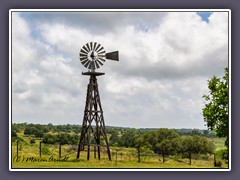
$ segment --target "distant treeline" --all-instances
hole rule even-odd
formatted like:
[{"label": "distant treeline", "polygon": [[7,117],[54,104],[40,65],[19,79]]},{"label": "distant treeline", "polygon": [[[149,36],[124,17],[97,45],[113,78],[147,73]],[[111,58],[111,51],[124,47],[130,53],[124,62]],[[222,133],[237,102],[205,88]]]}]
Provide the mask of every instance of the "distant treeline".
[{"label": "distant treeline", "polygon": [[[191,129],[169,129],[165,128],[153,129],[147,129],[149,128],[141,129],[120,127],[116,127],[106,126],[107,135],[109,140],[109,146],[122,147],[127,147],[137,148],[138,151],[144,154],[154,153],[158,154],[167,155],[171,155],[180,154],[184,157],[191,157],[192,154],[213,154],[215,151],[215,146],[213,142],[210,138],[216,137],[215,133],[211,131],[207,130]],[[22,133],[26,136],[30,137],[31,141],[25,143],[35,143],[35,139],[41,139],[42,142],[46,144],[68,144],[77,145],[79,142],[81,127],[80,125],[54,125],[50,123],[46,125],[39,124],[17,123],[13,123],[12,126],[12,139],[13,141],[17,140],[24,141],[21,137],[22,137]],[[101,144],[105,143],[105,140],[100,140]]]},{"label": "distant treeline", "polygon": [[[43,137],[43,135],[50,132],[55,133],[61,133],[59,132],[66,133],[71,133],[69,132],[76,133],[80,133],[81,131],[81,126],[79,125],[72,125],[68,124],[64,125],[54,125],[50,123],[46,125],[42,124],[20,123],[13,123],[12,126],[12,132],[13,136],[16,133],[23,131],[25,135],[33,135],[37,137]],[[184,128],[180,129],[170,129],[176,131],[179,135],[188,136],[196,135],[213,138],[216,137],[216,133],[212,131],[208,130],[194,129],[189,129]],[[124,134],[124,132],[134,131],[137,132],[142,132],[158,130],[160,128],[138,128],[140,129],[125,127],[120,127],[106,126],[107,135],[108,134],[113,134],[117,132],[120,132],[120,134]]]},{"label": "distant treeline", "polygon": [[[139,138],[141,137],[151,144],[153,150],[156,151],[156,143],[153,143],[154,138],[156,142],[160,142],[164,139],[156,140],[156,137],[161,136],[169,140],[173,136],[169,134],[175,134],[174,138],[185,137],[197,136],[209,138],[216,137],[215,133],[211,131],[207,130],[191,129],[171,129],[161,128],[163,129],[151,128],[139,129],[133,128],[117,127],[107,126],[106,129],[109,139],[109,143],[111,146],[128,147],[136,147],[137,143],[140,143]],[[33,138],[38,138],[42,139],[42,142],[49,144],[61,143],[62,144],[76,144],[78,143],[81,130],[81,125],[69,125],[71,124],[63,125],[54,125],[50,123],[46,125],[39,124],[17,123],[13,123],[12,126],[12,134],[13,140],[19,137],[18,136],[17,133],[23,132],[25,136],[30,136]],[[161,133],[165,133],[165,135],[161,135]]]},{"label": "distant treeline", "polygon": [[[171,155],[180,153],[184,156],[189,156],[192,154],[212,154],[215,150],[215,146],[212,140],[209,139],[209,137],[215,137],[215,134],[212,132],[207,130],[191,129],[169,129],[165,128],[155,129],[141,129],[118,127],[113,127],[107,126],[106,128],[107,134],[109,138],[109,145],[117,147],[131,147],[136,148],[143,153],[155,153],[165,155]],[[46,125],[38,124],[19,123],[19,124],[14,123],[12,126],[12,137],[14,142],[16,139],[24,141],[17,134],[23,132],[25,136],[31,137],[30,143],[35,143],[35,138],[41,139],[42,142],[48,144],[73,144],[77,145],[79,142],[79,138],[81,130],[81,125],[54,125],[50,123]],[[102,145],[105,141],[101,140]]]}]

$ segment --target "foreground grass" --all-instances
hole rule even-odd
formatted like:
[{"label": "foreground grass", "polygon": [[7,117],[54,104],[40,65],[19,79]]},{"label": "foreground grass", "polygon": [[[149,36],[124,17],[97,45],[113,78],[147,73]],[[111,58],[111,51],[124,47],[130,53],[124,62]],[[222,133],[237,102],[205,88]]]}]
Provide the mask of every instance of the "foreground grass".
[{"label": "foreground grass", "polygon": [[[12,165],[11,163],[13,169],[31,169],[36,168],[51,169],[55,168],[74,169],[84,169],[89,168],[93,169],[95,168],[99,169],[104,168],[118,169],[123,168],[155,168],[159,169],[166,168],[172,168],[176,169],[183,168],[215,168],[213,161],[213,156],[209,156],[206,160],[200,160],[192,159],[192,163],[193,164],[189,165],[189,159],[180,159],[184,162],[178,162],[174,160],[167,158],[163,164],[162,157],[157,156],[151,157],[141,157],[141,162],[139,163],[136,153],[136,149],[132,148],[124,148],[122,149],[116,148],[111,148],[112,156],[112,161],[108,161],[107,153],[102,148],[101,156],[101,160],[95,159],[92,151],[89,162],[86,159],[87,155],[86,152],[81,152],[80,160],[76,160],[76,150],[72,150],[72,146],[66,145],[62,146],[61,161],[59,161],[59,145],[46,145],[42,144],[42,154],[40,159],[39,144],[40,140],[36,140],[36,144],[29,144],[31,137],[26,137],[21,134],[21,135],[25,142],[21,142],[19,145],[19,150],[18,154],[19,158],[17,160],[16,147],[16,141],[12,145]],[[213,140],[216,145],[217,149],[224,148],[224,139],[216,138]],[[228,168],[228,165],[222,161],[222,168]],[[28,159],[26,158],[34,158],[35,160]],[[118,153],[115,152],[118,149]]]},{"label": "foreground grass", "polygon": [[[12,168],[30,168],[44,168],[48,169],[55,168],[65,168],[63,169],[72,168],[78,168],[82,169],[87,168],[214,168],[213,157],[211,157],[207,160],[198,160],[192,159],[192,163],[193,164],[189,165],[189,159],[182,159],[181,158],[182,162],[178,162],[174,160],[167,158],[163,164],[162,157],[157,156],[151,157],[141,157],[141,161],[139,164],[137,156],[129,154],[135,151],[130,148],[123,149],[122,154],[119,153],[118,156],[112,148],[112,161],[109,161],[106,153],[101,153],[101,160],[95,159],[91,151],[90,161],[86,160],[87,155],[86,152],[81,152],[80,160],[76,160],[76,151],[70,154],[64,155],[67,153],[63,151],[63,156],[61,157],[61,161],[59,161],[59,156],[56,151],[52,151],[51,155],[42,155],[41,159],[37,152],[37,147],[32,148],[28,147],[28,148],[21,150],[21,153],[19,153],[19,159],[16,159],[16,153],[12,152]],[[223,163],[222,168],[228,168],[227,164]],[[27,159],[27,158],[31,157],[36,160]],[[67,147],[62,149],[65,151]],[[17,150],[14,147],[13,150]]]},{"label": "foreground grass", "polygon": [[193,160],[192,163],[194,165],[190,165],[176,162],[170,160],[164,163],[160,162],[149,161],[143,162],[138,163],[137,161],[121,161],[115,162],[117,161],[101,160],[97,160],[93,159],[88,161],[82,159],[78,161],[76,160],[71,159],[65,162],[13,162],[12,164],[12,168],[67,168],[118,168],[214,168],[212,162],[210,161],[201,161]]}]

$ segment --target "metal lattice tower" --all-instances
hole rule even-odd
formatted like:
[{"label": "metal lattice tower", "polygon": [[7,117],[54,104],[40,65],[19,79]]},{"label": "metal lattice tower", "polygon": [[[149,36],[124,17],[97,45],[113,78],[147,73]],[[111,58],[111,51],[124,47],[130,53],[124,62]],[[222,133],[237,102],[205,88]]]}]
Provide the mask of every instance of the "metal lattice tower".
[{"label": "metal lattice tower", "polygon": [[[80,152],[84,150],[87,145],[87,160],[91,159],[90,158],[91,147],[94,147],[94,157],[96,157],[96,151],[97,153],[99,161],[101,157],[100,153],[101,151],[101,147],[106,147],[107,149],[108,159],[111,160],[111,155],[107,137],[103,113],[97,81],[96,77],[106,74],[101,72],[95,72],[95,69],[103,65],[106,59],[118,61],[118,51],[107,53],[105,51],[101,45],[95,42],[95,43],[90,42],[83,46],[80,52],[80,60],[83,65],[91,71],[81,73],[82,75],[86,75],[90,76],[89,83],[87,89],[86,101],[83,120],[82,125],[82,129],[81,131],[77,154],[77,160],[80,156]],[[101,137],[102,137],[105,142],[101,143]]]}]

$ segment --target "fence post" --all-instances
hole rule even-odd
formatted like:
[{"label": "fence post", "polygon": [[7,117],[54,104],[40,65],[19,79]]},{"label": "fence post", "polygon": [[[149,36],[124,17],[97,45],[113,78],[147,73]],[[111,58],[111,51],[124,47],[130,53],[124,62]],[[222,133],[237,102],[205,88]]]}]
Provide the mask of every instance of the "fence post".
[{"label": "fence post", "polygon": [[40,157],[41,159],[41,154],[42,154],[41,150],[41,146],[42,142],[40,140],[39,149]]},{"label": "fence post", "polygon": [[[82,148],[79,142],[78,146],[77,155],[77,159],[79,159],[80,155],[80,150],[81,152]],[[83,150],[84,152],[84,149]]]},{"label": "fence post", "polygon": [[90,158],[90,144],[88,144],[88,149],[87,156],[87,160],[91,159]]},{"label": "fence post", "polygon": [[19,149],[19,141],[17,139],[17,157],[19,157],[19,151],[18,153]]},{"label": "fence post", "polygon": [[191,159],[191,151],[189,154],[189,165],[191,165],[192,164]]},{"label": "fence post", "polygon": [[[100,148],[100,145],[97,145],[98,159],[99,161],[101,158],[101,151],[102,151],[104,155],[104,150],[105,152],[104,147],[102,148]],[[102,157],[105,158],[105,157],[106,156]]]},{"label": "fence post", "polygon": [[165,163],[165,155],[164,151],[162,155],[163,157],[163,163]]},{"label": "fence post", "polygon": [[121,151],[121,162],[122,160],[122,154],[123,156],[122,152],[122,148]]},{"label": "fence post", "polygon": [[118,150],[116,148],[116,165],[117,163],[117,156]]},{"label": "fence post", "polygon": [[137,148],[138,152],[138,161],[140,164],[141,159],[140,161],[140,147]]},{"label": "fence post", "polygon": [[59,145],[59,159],[61,159],[61,142]]},{"label": "fence post", "polygon": [[213,153],[214,157],[214,167],[216,167],[216,158],[215,153]]}]

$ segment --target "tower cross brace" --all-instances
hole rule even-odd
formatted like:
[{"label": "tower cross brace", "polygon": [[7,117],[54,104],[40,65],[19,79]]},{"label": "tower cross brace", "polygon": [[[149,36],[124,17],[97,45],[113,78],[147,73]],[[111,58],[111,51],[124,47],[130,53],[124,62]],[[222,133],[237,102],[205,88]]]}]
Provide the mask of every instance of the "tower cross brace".
[{"label": "tower cross brace", "polygon": [[100,98],[96,76],[104,75],[106,73],[94,72],[86,72],[81,74],[85,75],[89,75],[90,76],[89,83],[87,88],[87,92],[86,101],[81,131],[77,154],[77,159],[79,159],[81,150],[84,150],[84,147],[87,146],[87,161],[88,159],[89,161],[90,157],[91,146],[94,145],[94,151],[96,146],[97,148],[98,159],[100,160],[100,148],[102,145],[100,141],[101,136],[102,136],[106,146],[109,160],[111,160],[111,155],[107,137],[106,132],[104,118]]}]

